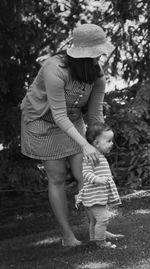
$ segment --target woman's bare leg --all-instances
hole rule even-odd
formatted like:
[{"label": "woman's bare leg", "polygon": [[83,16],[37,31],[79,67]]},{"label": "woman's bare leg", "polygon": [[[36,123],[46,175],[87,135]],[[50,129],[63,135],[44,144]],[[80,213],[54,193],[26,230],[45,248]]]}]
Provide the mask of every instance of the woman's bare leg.
[{"label": "woman's bare leg", "polygon": [[68,158],[70,165],[71,170],[74,177],[77,181],[78,183],[78,189],[80,190],[83,186],[82,170],[82,166],[83,154],[81,153],[74,155],[68,157]]},{"label": "woman's bare leg", "polygon": [[62,160],[46,161],[45,160],[44,165],[48,178],[48,190],[50,203],[52,207],[54,213],[62,229],[62,232],[64,240],[64,245],[68,245],[73,246],[79,244],[79,242],[75,237],[73,232],[69,224],[68,219],[68,209],[66,195],[64,187],[65,186],[66,172],[66,163],[65,159],[60,159]]}]

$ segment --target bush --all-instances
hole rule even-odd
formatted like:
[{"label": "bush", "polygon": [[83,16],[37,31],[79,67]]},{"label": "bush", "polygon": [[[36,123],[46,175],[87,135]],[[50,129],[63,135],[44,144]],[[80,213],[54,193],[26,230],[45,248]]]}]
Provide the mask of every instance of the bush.
[{"label": "bush", "polygon": [[136,188],[143,187],[150,184],[150,116],[149,112],[150,94],[150,83],[147,82],[145,85],[133,85],[130,89],[118,90],[106,94],[106,103],[105,107],[106,121],[111,125],[114,130],[115,134],[115,146],[111,154],[110,159],[112,170],[117,183],[121,186],[127,186],[131,188]]}]

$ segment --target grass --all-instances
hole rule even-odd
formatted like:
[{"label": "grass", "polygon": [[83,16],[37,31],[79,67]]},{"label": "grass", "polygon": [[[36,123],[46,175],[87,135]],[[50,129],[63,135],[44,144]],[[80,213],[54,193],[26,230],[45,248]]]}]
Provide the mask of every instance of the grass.
[{"label": "grass", "polygon": [[100,269],[150,269],[150,196],[148,191],[143,195],[128,195],[122,198],[122,206],[115,210],[116,216],[110,219],[109,230],[113,232],[125,234],[125,239],[117,243],[117,248],[112,250],[103,250],[99,249],[93,245],[88,245],[88,225],[86,216],[82,207],[78,212],[72,205],[73,201],[70,195],[69,199],[70,203],[70,221],[77,238],[83,241],[83,245],[74,249],[63,248],[61,245],[60,230],[52,212],[49,208],[47,200],[41,205],[31,210],[31,208],[26,209],[22,212],[15,212],[13,215],[7,214],[7,218],[1,218],[0,233],[0,269],[6,269],[10,268],[19,269]]}]

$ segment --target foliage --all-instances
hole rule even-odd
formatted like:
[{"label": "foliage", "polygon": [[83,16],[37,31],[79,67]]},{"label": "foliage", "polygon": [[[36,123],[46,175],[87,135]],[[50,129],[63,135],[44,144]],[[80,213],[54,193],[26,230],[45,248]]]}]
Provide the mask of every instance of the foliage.
[{"label": "foliage", "polygon": [[[36,59],[42,55],[49,53],[53,54],[59,47],[62,41],[68,38],[69,32],[74,26],[77,21],[78,14],[82,10],[77,0],[75,5],[74,1],[72,1],[69,6],[61,4],[61,1],[37,1],[21,0],[23,1],[13,0],[12,1],[4,0],[0,1],[0,37],[1,41],[0,52],[0,79],[1,83],[0,90],[0,121],[1,125],[0,132],[0,144],[2,144],[7,154],[1,154],[5,157],[1,159],[1,171],[0,176],[2,184],[4,183],[4,179],[8,178],[8,182],[12,181],[14,187],[14,178],[11,172],[15,164],[17,174],[14,172],[16,179],[22,186],[22,175],[18,181],[19,171],[21,172],[20,163],[11,163],[11,145],[15,144],[18,150],[20,150],[19,142],[20,134],[20,104],[28,86],[32,81],[40,66]],[[33,164],[32,159],[30,161],[30,168]],[[32,169],[35,173],[35,164]],[[18,140],[18,144],[14,143]],[[24,173],[25,178],[26,173]],[[27,176],[29,182],[29,177]]]},{"label": "foliage", "polygon": [[[0,171],[1,184],[4,185],[4,178],[11,186],[12,182],[18,182],[17,188],[21,188],[22,184],[22,175],[19,177],[19,167],[23,167],[23,161],[28,168],[28,166],[21,156],[22,164],[17,161],[17,156],[15,155],[12,163],[12,147],[14,151],[20,151],[20,103],[25,93],[28,86],[32,81],[40,66],[37,59],[42,59],[46,57],[48,53],[53,54],[65,47],[68,44],[72,30],[76,25],[81,23],[92,22],[102,26],[105,30],[115,46],[115,50],[110,56],[104,67],[108,83],[112,77],[122,77],[126,83],[126,88],[120,90],[117,84],[115,91],[106,95],[107,106],[106,111],[107,120],[113,125],[116,132],[116,142],[118,146],[118,151],[114,151],[115,156],[111,159],[114,172],[121,181],[121,185],[128,184],[132,185],[135,180],[137,185],[141,177],[143,183],[148,181],[150,160],[147,148],[149,145],[148,133],[149,135],[149,95],[150,61],[149,49],[150,39],[150,5],[149,0],[110,0],[103,1],[71,0],[67,1],[55,0],[10,0],[0,0],[0,37],[1,41],[0,50],[0,79],[1,83],[0,90],[0,144],[4,145],[4,150],[1,154],[1,158]],[[36,175],[36,163],[31,160],[30,163]],[[16,168],[16,172],[17,176],[13,177],[11,167]]]},{"label": "foliage", "polygon": [[1,41],[0,54],[0,71],[1,69],[0,76],[1,83],[0,94],[0,121],[2,127],[0,133],[0,143],[6,146],[18,135],[20,135],[20,111],[19,106],[22,99],[28,86],[32,80],[40,66],[36,60],[41,54],[52,53],[56,52],[61,42],[67,38],[69,32],[74,26],[77,21],[77,15],[81,10],[80,5],[72,1],[69,13],[65,14],[68,7],[61,5],[61,1],[37,1],[21,0],[23,1],[13,0],[12,1],[4,0],[0,1],[0,37]]},{"label": "foliage", "polygon": [[18,194],[16,193],[21,194],[22,197],[30,195],[32,191],[32,193],[37,193],[47,188],[47,179],[44,171],[41,164],[39,164],[37,168],[37,163],[35,160],[31,160],[20,153],[20,149],[14,144],[9,147],[9,152],[8,149],[3,149],[0,153],[1,168],[0,171],[0,179],[1,177],[0,186],[1,197],[2,199],[4,192],[8,197]]},{"label": "foliage", "polygon": [[[107,120],[114,128],[116,145],[111,157],[112,168],[117,182],[121,186],[127,186],[133,188],[139,188],[145,185],[150,185],[150,157],[149,152],[150,138],[150,128],[149,126],[150,120],[150,52],[149,47],[150,41],[150,12],[150,2],[137,0],[136,1],[130,0],[125,1],[121,0],[117,1],[107,1],[110,3],[107,10],[104,14],[104,24],[112,38],[113,42],[116,46],[115,52],[110,60],[111,65],[105,64],[106,72],[108,72],[117,79],[122,76],[127,86],[120,91],[118,83],[116,83],[115,91],[110,92],[106,96],[106,102],[107,106],[105,107]],[[109,26],[113,23],[113,28]]]},{"label": "foliage", "polygon": [[149,108],[150,100],[150,83],[147,83],[138,87],[137,84],[129,88],[122,90],[118,90],[111,92],[106,95],[107,104],[106,109],[106,120],[113,127],[115,134],[115,146],[110,159],[112,166],[113,173],[118,185],[123,186],[127,186],[131,188],[137,188],[142,187],[146,185],[150,185],[150,112],[150,106]]}]

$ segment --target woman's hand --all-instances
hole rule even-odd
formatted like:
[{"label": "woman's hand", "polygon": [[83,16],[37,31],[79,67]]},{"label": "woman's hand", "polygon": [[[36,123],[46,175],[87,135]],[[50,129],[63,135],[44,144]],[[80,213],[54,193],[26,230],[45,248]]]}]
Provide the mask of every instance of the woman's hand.
[{"label": "woman's hand", "polygon": [[92,165],[96,166],[99,162],[99,157],[98,150],[90,144],[87,142],[87,144],[86,142],[82,148],[83,150],[83,154],[87,162],[91,162]]}]

